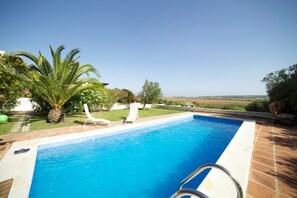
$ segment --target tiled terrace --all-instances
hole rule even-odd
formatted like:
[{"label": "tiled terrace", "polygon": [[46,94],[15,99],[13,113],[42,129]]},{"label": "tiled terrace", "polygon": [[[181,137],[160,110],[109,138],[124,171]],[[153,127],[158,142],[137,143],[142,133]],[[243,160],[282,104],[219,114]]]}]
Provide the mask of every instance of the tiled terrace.
[{"label": "tiled terrace", "polygon": [[297,128],[271,124],[271,122],[257,121],[253,152],[249,176],[249,182],[247,192],[247,197],[281,197],[285,198],[292,197],[297,197]]},{"label": "tiled terrace", "polygon": [[[270,120],[257,120],[255,134],[254,146],[249,176],[249,180],[246,197],[250,198],[255,197],[260,198],[265,197],[275,197],[280,198],[297,197],[297,127],[288,127],[280,125],[274,125]],[[94,129],[97,127],[91,126],[82,127],[80,126],[71,127],[47,130],[5,135],[0,136],[4,140],[18,141],[52,136],[73,133],[82,132]],[[0,146],[0,160],[5,153],[5,152],[9,147],[11,143]],[[159,116],[152,118],[139,119],[138,122],[145,121],[151,119],[157,119],[161,116]],[[0,186],[0,196],[2,189]],[[117,124],[121,124],[119,121]]]}]

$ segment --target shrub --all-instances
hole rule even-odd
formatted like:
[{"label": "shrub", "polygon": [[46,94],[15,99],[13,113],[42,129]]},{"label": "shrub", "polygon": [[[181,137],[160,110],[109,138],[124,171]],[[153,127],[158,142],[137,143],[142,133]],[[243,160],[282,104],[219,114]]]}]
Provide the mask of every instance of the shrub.
[{"label": "shrub", "polygon": [[245,107],[238,105],[226,105],[222,107],[222,109],[231,110],[241,111],[245,111]]},{"label": "shrub", "polygon": [[109,111],[112,107],[118,100],[123,95],[121,90],[117,89],[105,89],[104,91],[98,92],[100,91],[90,90],[86,90],[82,92],[82,93],[71,98],[64,106],[66,113],[71,113],[82,112],[84,111],[83,106],[84,103],[87,103],[90,111]]},{"label": "shrub", "polygon": [[84,111],[83,104],[87,103],[90,111],[97,111],[102,109],[102,102],[103,98],[102,94],[97,91],[93,90],[89,89],[91,90],[86,90],[82,92],[82,93],[71,98],[64,106],[66,112],[69,113],[83,112]]},{"label": "shrub", "polygon": [[282,69],[278,71],[272,72],[268,74],[264,77],[262,81],[266,84],[266,90],[269,97],[271,101],[278,101],[282,103],[283,105],[282,112],[293,114],[297,115],[297,64],[293,64],[295,65],[290,66],[287,68]]},{"label": "shrub", "polygon": [[1,113],[9,114],[12,108],[13,109],[17,104],[17,99],[21,97],[23,95],[22,91],[25,87],[25,85],[24,81],[21,75],[16,74],[16,68],[22,68],[26,67],[26,65],[22,59],[5,53],[4,54],[0,54],[0,113],[3,112]]},{"label": "shrub", "polygon": [[122,89],[121,92],[124,92],[120,94],[119,97],[118,102],[121,103],[129,104],[134,102],[136,99],[135,94],[134,96],[133,92],[128,89]]},{"label": "shrub", "polygon": [[47,115],[49,112],[51,108],[51,107],[48,103],[38,96],[33,94],[32,95],[31,102],[33,102],[34,107],[34,111],[36,114]]},{"label": "shrub", "polygon": [[269,107],[270,101],[266,99],[258,99],[254,100],[246,106],[246,110],[248,111],[265,112],[270,112]]},{"label": "shrub", "polygon": [[193,107],[193,104],[190,102],[185,102],[180,105],[183,107]]},{"label": "shrub", "polygon": [[120,90],[116,89],[110,89],[106,90],[106,92],[102,93],[101,100],[99,104],[100,108],[99,111],[100,111],[104,110],[109,111],[112,107],[118,100],[119,98],[122,94],[122,92]]}]

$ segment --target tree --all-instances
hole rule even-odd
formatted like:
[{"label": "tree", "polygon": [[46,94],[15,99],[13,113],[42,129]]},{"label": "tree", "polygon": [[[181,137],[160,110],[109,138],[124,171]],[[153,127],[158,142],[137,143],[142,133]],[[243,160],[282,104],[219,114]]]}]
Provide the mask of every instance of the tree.
[{"label": "tree", "polygon": [[138,96],[143,104],[143,109],[145,109],[145,105],[149,103],[154,104],[152,103],[156,103],[161,99],[162,95],[162,92],[160,86],[158,82],[153,82],[149,81],[146,79],[142,88],[142,90],[138,95]]},{"label": "tree", "polygon": [[106,91],[102,92],[102,98],[100,102],[101,109],[99,110],[105,110],[109,111],[118,100],[121,97],[123,97],[123,92],[120,90],[116,88],[114,89],[106,89]]},{"label": "tree", "polygon": [[246,111],[250,111],[263,112],[270,112],[269,107],[270,101],[267,99],[256,99],[254,100],[245,107]]},{"label": "tree", "polygon": [[[64,120],[65,115],[63,105],[72,97],[88,89],[102,89],[103,85],[98,80],[100,76],[99,74],[93,66],[89,64],[80,65],[76,56],[80,51],[76,49],[71,50],[66,56],[65,58],[61,58],[61,54],[64,49],[64,46],[60,46],[54,51],[50,45],[50,49],[52,58],[52,65],[39,51],[39,55],[37,56],[25,51],[21,51],[15,54],[30,59],[33,63],[25,70],[20,71],[26,76],[26,80],[33,95],[35,95],[50,105],[51,109],[48,114],[47,122],[52,123],[57,123]],[[88,74],[93,73],[98,78],[91,78]]]},{"label": "tree", "polygon": [[127,97],[128,95],[128,93],[122,89],[115,88],[111,90],[114,92],[115,97],[114,98],[116,99],[115,103],[122,99]]},{"label": "tree", "polygon": [[25,87],[22,80],[20,76],[15,72],[16,68],[24,68],[27,66],[26,65],[21,58],[11,55],[4,53],[0,55],[0,111],[8,113],[12,110],[11,109],[15,107],[17,103],[17,99],[22,96],[22,91]]},{"label": "tree", "polygon": [[286,68],[267,74],[267,76],[263,78],[262,82],[266,83],[266,90],[269,97],[271,101],[278,101],[282,103],[283,105],[283,111],[289,113],[296,114],[297,112],[297,64],[293,65],[288,68]]},{"label": "tree", "polygon": [[123,89],[121,90],[125,93],[125,97],[120,98],[120,99],[117,101],[121,103],[125,103],[129,104],[134,102],[135,100],[135,96],[133,92],[128,89]]}]

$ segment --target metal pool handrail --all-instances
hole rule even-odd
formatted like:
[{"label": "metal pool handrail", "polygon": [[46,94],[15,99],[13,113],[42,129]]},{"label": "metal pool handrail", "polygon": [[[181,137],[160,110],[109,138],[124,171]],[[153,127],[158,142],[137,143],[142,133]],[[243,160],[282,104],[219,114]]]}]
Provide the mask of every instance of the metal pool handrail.
[{"label": "metal pool handrail", "polygon": [[236,188],[237,194],[237,198],[243,198],[243,192],[241,187],[239,183],[232,175],[227,169],[222,166],[217,164],[213,164],[209,163],[210,164],[205,164],[199,167],[182,181],[177,192],[172,195],[172,198],[179,198],[185,196],[194,196],[202,198],[208,198],[208,196],[199,191],[198,191],[195,189],[191,189],[187,188],[183,189],[183,186],[187,183],[194,178],[204,170],[208,168],[215,168],[224,172],[232,181]]}]

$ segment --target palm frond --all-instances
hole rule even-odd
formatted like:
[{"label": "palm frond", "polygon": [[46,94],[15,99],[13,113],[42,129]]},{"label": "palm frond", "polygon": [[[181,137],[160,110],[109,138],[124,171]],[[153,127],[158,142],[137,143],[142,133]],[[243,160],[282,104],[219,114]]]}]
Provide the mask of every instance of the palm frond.
[{"label": "palm frond", "polygon": [[38,58],[32,54],[28,52],[24,51],[18,51],[12,55],[21,56],[23,56],[29,59],[35,63],[36,65],[38,61]]},{"label": "palm frond", "polygon": [[80,65],[80,73],[82,74],[84,73],[88,75],[91,73],[95,74],[96,76],[96,77],[100,78],[100,74],[98,72],[95,67],[89,64],[83,64],[85,65]]},{"label": "palm frond", "polygon": [[53,58],[53,67],[56,68],[60,63],[61,55],[62,51],[66,48],[62,45],[60,46],[56,49],[56,51],[53,50],[51,46],[50,45],[51,54]]},{"label": "palm frond", "polygon": [[76,55],[80,52],[79,49],[77,49],[77,48],[72,50],[66,55],[65,60],[67,64],[74,61],[74,59],[75,55]]},{"label": "palm frond", "polygon": [[53,70],[52,66],[47,59],[43,56],[41,56],[41,59],[42,61],[40,66],[43,70],[45,75],[50,76],[54,75],[53,74]]},{"label": "palm frond", "polygon": [[[100,76],[96,69],[92,65],[88,64],[80,65],[77,60],[76,55],[80,52],[79,49],[74,49],[69,52],[64,59],[61,56],[61,52],[65,49],[63,45],[61,45],[54,51],[50,45],[50,50],[52,58],[52,64],[39,52],[38,58],[35,56],[27,52],[22,51],[18,53],[18,55],[26,57],[30,59],[34,63],[28,66],[29,70],[26,75],[31,88],[34,89],[34,93],[44,100],[53,108],[57,108],[61,109],[68,100],[75,95],[80,93],[85,90],[90,88],[98,90],[104,89],[103,85],[100,83],[99,78]],[[97,78],[84,77],[84,75],[89,76],[92,72]]]}]

